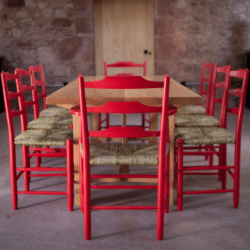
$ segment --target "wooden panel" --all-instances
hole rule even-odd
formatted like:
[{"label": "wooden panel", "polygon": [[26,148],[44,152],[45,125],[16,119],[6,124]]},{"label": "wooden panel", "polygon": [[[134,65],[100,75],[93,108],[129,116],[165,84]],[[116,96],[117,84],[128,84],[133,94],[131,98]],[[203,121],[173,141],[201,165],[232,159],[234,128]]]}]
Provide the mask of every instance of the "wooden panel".
[{"label": "wooden panel", "polygon": [[[151,37],[154,38],[154,21],[151,20],[154,20],[154,0],[146,0],[147,3],[146,8],[146,31],[147,37]],[[146,48],[150,53],[151,51],[151,55],[145,55],[145,59],[143,60],[146,60],[148,65],[147,70],[147,75],[153,76],[155,73],[155,65],[154,60],[155,56],[154,43],[154,39],[146,39]]]},{"label": "wooden panel", "polygon": [[[94,5],[95,45],[95,49],[96,75],[103,75],[103,61],[107,61],[109,63],[113,63],[117,61],[133,61],[139,63],[143,63],[146,59],[147,63],[147,74],[154,75],[154,0],[147,0],[143,1],[139,0],[109,0],[107,1],[95,0]],[[131,72],[137,75],[142,75],[143,71],[142,68],[129,68],[125,69],[117,68],[108,68],[108,74],[110,75],[127,72]],[[142,52],[146,49],[152,53],[151,55],[147,55]],[[101,52],[101,46],[103,49]]]}]

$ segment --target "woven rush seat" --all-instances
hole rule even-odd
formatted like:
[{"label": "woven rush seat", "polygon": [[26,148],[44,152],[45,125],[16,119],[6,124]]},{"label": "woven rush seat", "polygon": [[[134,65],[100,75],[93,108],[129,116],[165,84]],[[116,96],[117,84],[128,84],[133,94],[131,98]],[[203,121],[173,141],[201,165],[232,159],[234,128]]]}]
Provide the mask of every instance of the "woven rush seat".
[{"label": "woven rush seat", "polygon": [[65,146],[66,144],[66,140],[69,139],[73,139],[73,132],[71,129],[65,130],[61,130],[57,129],[53,130],[35,130],[31,129],[33,130],[27,130],[19,134],[15,139],[14,144],[18,146],[26,145],[27,146],[56,146]]},{"label": "woven rush seat", "polygon": [[73,120],[72,115],[71,116],[67,116],[63,118],[61,117],[39,117],[36,119],[35,119],[28,123],[28,129],[67,129],[65,130],[69,129],[70,125],[73,124]]},{"label": "woven rush seat", "polygon": [[72,116],[69,109],[57,106],[53,106],[48,108],[40,112],[39,116],[42,117],[72,117]]},{"label": "woven rush seat", "polygon": [[175,116],[175,123],[177,127],[213,127],[220,126],[220,122],[214,116],[204,115],[177,115],[179,116]]},{"label": "woven rush seat", "polygon": [[175,138],[176,140],[181,139],[183,139],[183,144],[188,145],[205,145],[224,144],[234,144],[235,142],[235,137],[232,133],[225,129],[220,127],[196,127],[190,128],[184,127],[180,127],[175,129]]},{"label": "woven rush seat", "polygon": [[[124,165],[157,165],[159,161],[158,160],[159,153],[158,148],[159,145],[154,143],[150,144],[134,144],[124,143],[126,144],[118,143],[94,143],[90,145],[90,165],[107,165],[111,166]],[[82,144],[80,144],[80,150],[82,155]],[[168,143],[166,149],[168,150]]]},{"label": "woven rush seat", "polygon": [[197,105],[190,105],[186,106],[183,107],[179,108],[178,109],[178,110],[176,114],[176,116],[181,115],[188,115],[186,114],[195,115],[205,115],[206,113],[206,109],[201,106]]}]

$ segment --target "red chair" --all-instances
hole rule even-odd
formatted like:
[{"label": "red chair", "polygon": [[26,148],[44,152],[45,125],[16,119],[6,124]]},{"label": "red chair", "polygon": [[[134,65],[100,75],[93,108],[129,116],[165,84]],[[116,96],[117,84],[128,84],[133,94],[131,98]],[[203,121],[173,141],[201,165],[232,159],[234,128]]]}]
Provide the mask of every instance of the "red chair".
[{"label": "red chair", "polygon": [[[68,201],[68,210],[73,211],[73,135],[72,130],[66,130],[62,131],[57,129],[53,130],[31,130],[27,129],[27,118],[26,107],[23,92],[23,87],[20,83],[18,73],[12,74],[6,72],[2,72],[1,75],[3,92],[9,136],[9,144],[10,166],[11,179],[12,201],[14,211],[18,208],[18,194],[49,195],[67,195]],[[30,190],[30,185],[31,177],[51,177],[54,176],[67,176],[67,192],[55,191],[42,191]],[[43,157],[66,157],[67,161],[67,168],[63,167],[41,167],[39,159]],[[16,160],[16,146],[22,146],[23,160],[23,167],[17,167]],[[21,133],[16,137],[13,118],[20,116],[21,128]],[[23,174],[24,180],[24,190],[18,190],[17,181]],[[16,88],[16,92],[8,91],[8,85],[15,80]],[[12,99],[18,99],[18,110],[14,110],[11,106]],[[30,160],[33,156],[37,159],[36,166],[31,166]],[[33,174],[33,172],[50,172],[43,174]],[[66,149],[62,147],[66,145]]]},{"label": "red chair", "polygon": [[[66,114],[63,108],[58,107],[52,108],[48,108],[40,113],[39,104],[39,96],[45,96],[38,93],[36,84],[33,83],[37,81],[32,81],[32,74],[31,70],[17,69],[16,68],[15,72],[18,76],[18,80],[19,84],[22,88],[23,95],[25,99],[25,103],[26,107],[32,106],[34,114],[34,119],[28,123],[27,129],[32,129],[69,129],[72,125],[72,116],[69,109]],[[44,112],[47,112],[47,116],[44,115]],[[59,112],[55,112],[55,110],[58,111]],[[25,84],[22,82],[25,81]],[[47,107],[46,102],[45,105]],[[46,89],[45,92],[46,95]],[[44,87],[45,90],[45,86]]]},{"label": "red chair", "polygon": [[[215,103],[221,104],[221,110],[225,110],[222,104],[224,99],[226,100],[228,94],[227,89],[223,89],[224,83],[230,81],[230,76],[231,66],[218,67],[218,64],[214,64],[214,70],[213,74],[212,84],[208,89],[206,93],[208,94],[207,101],[208,99],[206,111],[209,114],[191,114],[175,115],[175,123],[176,127],[219,127],[222,121],[214,117],[214,113]],[[210,164],[212,164],[212,160],[213,156],[208,157],[206,154],[205,158],[206,160],[210,159]],[[197,149],[197,145],[196,147],[189,146],[185,146],[184,149],[190,149],[192,148]],[[197,111],[203,107],[198,106],[197,105],[198,109],[193,109]],[[221,82],[217,79],[221,79],[221,78],[225,79]],[[216,94],[220,94],[221,97],[218,98]],[[222,89],[222,94],[218,93]],[[198,146],[200,149],[201,151],[201,146]],[[212,67],[210,63],[210,68]]]},{"label": "red chair", "polygon": [[[220,193],[233,192],[233,200],[234,208],[238,208],[239,198],[240,168],[241,135],[242,120],[248,82],[249,70],[247,69],[242,69],[230,72],[230,77],[236,77],[237,79],[242,81],[242,88],[231,90],[230,87],[230,79],[225,82],[216,84],[227,92],[222,100],[222,105],[223,107],[220,114],[220,127],[184,128],[177,128],[175,132],[178,154],[178,210],[181,211],[183,206],[183,195],[194,194]],[[183,191],[183,175],[218,175],[219,172],[221,183],[221,189],[189,191]],[[217,155],[219,160],[217,165],[209,163],[209,166],[183,166],[183,155]],[[235,144],[234,164],[229,166],[226,162],[226,144]],[[230,113],[236,115],[237,119],[235,131],[235,135],[234,135],[226,129],[227,125],[227,114]],[[191,151],[184,150],[183,145],[188,145],[205,147],[209,146],[211,150],[203,152],[190,150]],[[239,107],[228,108],[228,103],[229,95],[233,95],[240,98]],[[228,172],[233,179],[233,188],[227,188],[226,175]]]},{"label": "red chair", "polygon": [[[146,62],[145,60],[143,64],[136,63],[131,61],[118,61],[114,63],[108,65],[106,61],[104,61],[104,75],[106,76],[108,75],[107,68],[131,68],[136,67],[143,68],[143,76],[146,76]],[[98,117],[98,121],[99,129],[104,129],[109,127],[109,116],[107,113],[105,119],[101,120],[101,114],[99,114]],[[141,127],[144,129],[150,129],[150,120],[146,119],[146,115],[144,114],[142,114],[142,123]],[[133,76],[133,74],[131,73],[119,73],[115,75],[118,76]],[[126,118],[124,114],[122,120],[126,122]],[[101,125],[105,123],[107,124],[104,126]]]},{"label": "red chair", "polygon": [[[176,116],[181,115],[200,115],[209,114],[210,106],[210,95],[212,87],[213,74],[213,70],[214,64],[212,63],[206,64],[203,60],[202,65],[201,76],[199,93],[202,98],[206,97],[206,106],[207,107],[203,108],[201,103],[201,105],[189,105],[178,109]],[[205,83],[207,83],[207,88],[205,88]]]},{"label": "red chair", "polygon": [[[60,117],[63,119],[70,119],[70,117],[72,121],[72,116],[69,109],[57,106],[49,107],[46,103],[46,98],[47,96],[45,79],[44,74],[43,65],[41,64],[40,63],[39,67],[35,66],[30,66],[29,71],[30,71],[31,79],[31,83],[34,87],[34,91],[35,90],[33,99],[36,103],[36,113],[40,115],[38,116],[45,117]],[[39,100],[42,100],[43,104],[43,109],[40,113]],[[70,123],[73,124],[73,121]],[[41,88],[40,92],[39,88]]]},{"label": "red chair", "polygon": [[[169,77],[165,75],[163,102],[162,107],[148,106],[144,105],[139,102],[108,102],[102,106],[92,107],[86,107],[85,92],[85,88],[108,88],[112,89],[141,88],[163,88],[163,82],[151,82],[146,80],[139,76],[124,77],[118,76],[109,76],[99,81],[93,82],[84,82],[84,78],[80,75],[78,79],[79,83],[80,108],[72,109],[72,114],[81,116],[80,135],[79,141],[80,149],[80,163],[79,165],[81,204],[84,216],[85,239],[90,241],[91,235],[91,209],[98,209],[126,210],[131,209],[157,209],[157,236],[158,240],[162,240],[163,236],[164,218],[164,209],[168,213],[169,171],[169,154],[167,153],[169,140],[168,121],[168,116],[174,114],[178,109],[168,104],[169,96]],[[161,127],[160,131],[146,131],[138,127],[110,127],[106,130],[88,131],[87,113],[120,113],[124,114],[129,113],[140,113],[143,112],[152,113],[161,112]],[[91,205],[91,189],[101,189],[158,189],[157,200],[157,206],[144,206],[140,205],[132,206],[111,206]],[[115,166],[120,165],[136,165],[140,166],[151,165],[158,165],[158,175],[134,174],[111,174],[94,175],[90,173],[90,165],[102,165]],[[158,177],[158,185],[90,185],[91,178],[155,178]],[[132,143],[90,143],[89,137],[127,138],[142,137],[155,137],[159,136],[159,144],[141,143],[134,144]]]}]

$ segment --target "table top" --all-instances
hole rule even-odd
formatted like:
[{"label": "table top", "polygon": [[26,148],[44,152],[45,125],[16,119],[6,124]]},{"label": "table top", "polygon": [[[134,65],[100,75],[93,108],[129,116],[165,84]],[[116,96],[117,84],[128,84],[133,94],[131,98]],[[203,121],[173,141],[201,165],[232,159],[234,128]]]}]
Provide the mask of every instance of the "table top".
[{"label": "table top", "polygon": [[[162,99],[163,89],[159,88],[151,89],[117,89],[119,90],[111,89],[85,89],[86,101],[86,106],[94,106],[101,105],[109,101],[139,101],[146,105],[153,105],[157,106],[162,104]],[[78,80],[76,79],[64,87],[47,96],[46,101],[47,105],[56,105],[65,107],[70,108],[74,106],[79,104]],[[180,107],[192,104],[201,104],[202,100],[201,96],[174,80],[170,78],[170,85],[169,102],[177,107]],[[164,81],[164,75],[159,76],[147,76],[143,78],[153,81]],[[83,81],[93,81],[102,79],[105,76],[85,76]]]}]

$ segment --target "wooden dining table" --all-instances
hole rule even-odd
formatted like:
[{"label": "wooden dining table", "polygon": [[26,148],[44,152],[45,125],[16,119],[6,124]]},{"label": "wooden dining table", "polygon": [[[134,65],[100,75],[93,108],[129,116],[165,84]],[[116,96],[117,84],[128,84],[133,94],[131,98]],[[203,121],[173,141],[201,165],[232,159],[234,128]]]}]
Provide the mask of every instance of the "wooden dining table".
[{"label": "wooden dining table", "polygon": [[[96,106],[101,105],[109,101],[139,101],[146,105],[150,105],[161,106],[162,100],[163,89],[127,89],[123,90],[107,89],[85,89],[86,101],[86,106]],[[46,101],[47,105],[56,105],[70,109],[79,104],[78,80],[76,79],[64,87],[47,96]],[[169,102],[178,108],[192,104],[202,104],[202,97],[171,78],[170,83]],[[75,172],[74,176],[75,184],[75,205],[80,206],[79,177],[79,157],[78,149],[79,127],[79,116],[73,116],[73,126],[74,148],[74,168]],[[169,116],[170,152],[170,183],[169,204],[173,206],[174,196],[174,149],[175,145],[174,140],[174,128],[175,130],[174,116]],[[158,130],[158,114],[150,114],[151,126],[151,130]],[[97,130],[98,124],[97,114],[91,114],[90,118],[91,130]],[[158,75],[156,76],[144,76],[145,79],[153,81],[164,81],[164,75]],[[103,76],[87,76],[83,78],[85,82],[99,80],[105,77]],[[120,166],[120,173],[128,173],[128,166]],[[107,182],[112,181],[107,179],[103,180],[98,180]],[[158,182],[155,178],[154,182]],[[149,181],[149,178],[144,181]],[[132,181],[131,179],[126,181]]]}]

